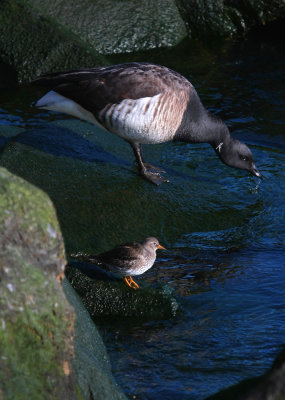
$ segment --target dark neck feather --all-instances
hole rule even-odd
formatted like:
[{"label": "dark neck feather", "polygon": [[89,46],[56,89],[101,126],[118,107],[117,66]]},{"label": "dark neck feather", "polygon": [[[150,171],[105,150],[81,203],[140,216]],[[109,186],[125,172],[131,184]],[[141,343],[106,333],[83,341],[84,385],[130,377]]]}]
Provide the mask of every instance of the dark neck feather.
[{"label": "dark neck feather", "polygon": [[174,140],[193,143],[201,143],[203,142],[211,144],[215,149],[222,141],[226,146],[231,141],[231,137],[227,127],[221,119],[213,115],[205,109],[200,100],[198,95],[195,90],[194,92],[192,92],[182,119],[180,126],[175,135]]}]

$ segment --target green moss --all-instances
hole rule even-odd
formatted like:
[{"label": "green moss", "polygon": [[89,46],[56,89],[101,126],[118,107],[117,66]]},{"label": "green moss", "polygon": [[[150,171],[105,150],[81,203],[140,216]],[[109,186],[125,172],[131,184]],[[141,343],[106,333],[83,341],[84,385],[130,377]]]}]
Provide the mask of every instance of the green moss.
[{"label": "green moss", "polygon": [[[32,318],[28,318],[28,314],[18,318],[12,324],[7,323],[5,330],[0,334],[1,346],[4,346],[1,350],[3,364],[0,373],[0,378],[3,383],[3,391],[6,395],[6,399],[46,399],[49,392],[51,398],[56,398],[56,388],[53,381],[63,376],[63,372],[62,365],[58,364],[56,355],[53,350],[53,346],[46,341],[43,341],[41,336],[34,326]],[[38,319],[37,325],[45,321],[45,315]]]},{"label": "green moss", "polygon": [[[58,244],[59,234],[59,227],[55,212],[51,202],[43,192],[27,184],[23,184],[22,180],[2,169],[0,172],[0,189],[1,193],[0,202],[0,235],[9,236],[13,236],[12,240],[17,242],[17,234],[13,235],[13,231],[17,232],[21,231],[25,241],[27,250],[30,246],[34,248],[40,247],[45,243],[49,243],[48,247],[53,248]],[[63,257],[64,251],[62,245],[58,252],[59,257]]]},{"label": "green moss", "polygon": [[66,316],[65,304],[59,301],[53,276],[45,275],[42,271],[23,261],[12,253],[14,268],[17,268],[17,273],[13,273],[12,267],[3,266],[4,271],[1,276],[0,329],[0,351],[1,357],[0,380],[5,399],[48,399],[58,398],[58,382],[64,378],[63,361],[62,357],[64,353],[68,354],[69,346],[68,340],[66,340],[69,322]]},{"label": "green moss", "polygon": [[[15,211],[20,219],[21,218],[23,224],[23,228],[27,228],[36,225],[46,232],[47,225],[52,224],[54,229],[58,228],[53,207],[46,207],[46,200],[44,200],[46,196],[41,191],[37,190],[31,191],[31,187],[23,185],[15,176],[10,176],[8,179],[3,170],[0,173],[0,188],[2,195],[0,199],[0,209],[3,211],[0,215],[0,223],[3,223],[6,218]],[[33,207],[30,206],[32,201]]]},{"label": "green moss", "polygon": [[72,344],[72,337],[69,330],[72,319],[72,310],[66,300],[59,283],[56,279],[56,274],[61,270],[63,254],[63,244],[59,228],[51,201],[43,192],[5,170],[0,169],[0,188],[1,192],[0,203],[0,283],[1,287],[0,294],[0,391],[6,400],[25,399],[59,399],[67,389],[70,400],[77,398],[70,352]]}]

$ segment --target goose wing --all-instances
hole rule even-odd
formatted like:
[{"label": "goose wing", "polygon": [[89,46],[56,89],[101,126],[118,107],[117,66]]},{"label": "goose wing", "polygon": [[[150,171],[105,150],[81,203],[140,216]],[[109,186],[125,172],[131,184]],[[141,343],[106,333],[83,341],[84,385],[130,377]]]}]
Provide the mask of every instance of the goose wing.
[{"label": "goose wing", "polygon": [[61,95],[74,101],[85,109],[97,116],[100,111],[107,105],[114,104],[118,104],[125,99],[132,99],[134,100],[147,97],[153,97],[158,94],[168,92],[172,87],[180,90],[187,89],[191,86],[190,82],[179,74],[165,67],[146,63],[129,63],[125,64],[120,64],[107,67],[102,67],[78,70],[67,72],[49,74],[41,76],[33,81],[32,84],[48,87]]}]

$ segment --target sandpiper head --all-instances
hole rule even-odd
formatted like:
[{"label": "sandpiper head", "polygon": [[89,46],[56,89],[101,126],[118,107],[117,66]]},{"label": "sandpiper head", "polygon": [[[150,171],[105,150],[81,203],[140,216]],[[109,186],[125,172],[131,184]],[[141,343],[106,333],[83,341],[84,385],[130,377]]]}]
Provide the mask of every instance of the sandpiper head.
[{"label": "sandpiper head", "polygon": [[154,237],[149,237],[144,240],[143,245],[152,249],[155,251],[158,249],[161,249],[166,250],[161,244],[160,246],[158,239],[157,239]]},{"label": "sandpiper head", "polygon": [[248,171],[259,178],[262,178],[262,176],[256,167],[253,158],[252,154],[249,148],[243,143],[235,139],[231,139],[228,143],[220,142],[217,147],[215,147],[216,152],[222,161],[227,165],[231,167],[247,170]]}]

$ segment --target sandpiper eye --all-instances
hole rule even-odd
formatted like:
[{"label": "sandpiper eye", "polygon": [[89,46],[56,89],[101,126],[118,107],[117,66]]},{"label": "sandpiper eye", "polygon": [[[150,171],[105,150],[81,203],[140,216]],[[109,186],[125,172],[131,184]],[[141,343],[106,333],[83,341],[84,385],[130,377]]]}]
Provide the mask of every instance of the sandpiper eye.
[{"label": "sandpiper eye", "polygon": [[242,161],[248,161],[248,157],[246,156],[241,155],[239,156]]}]

